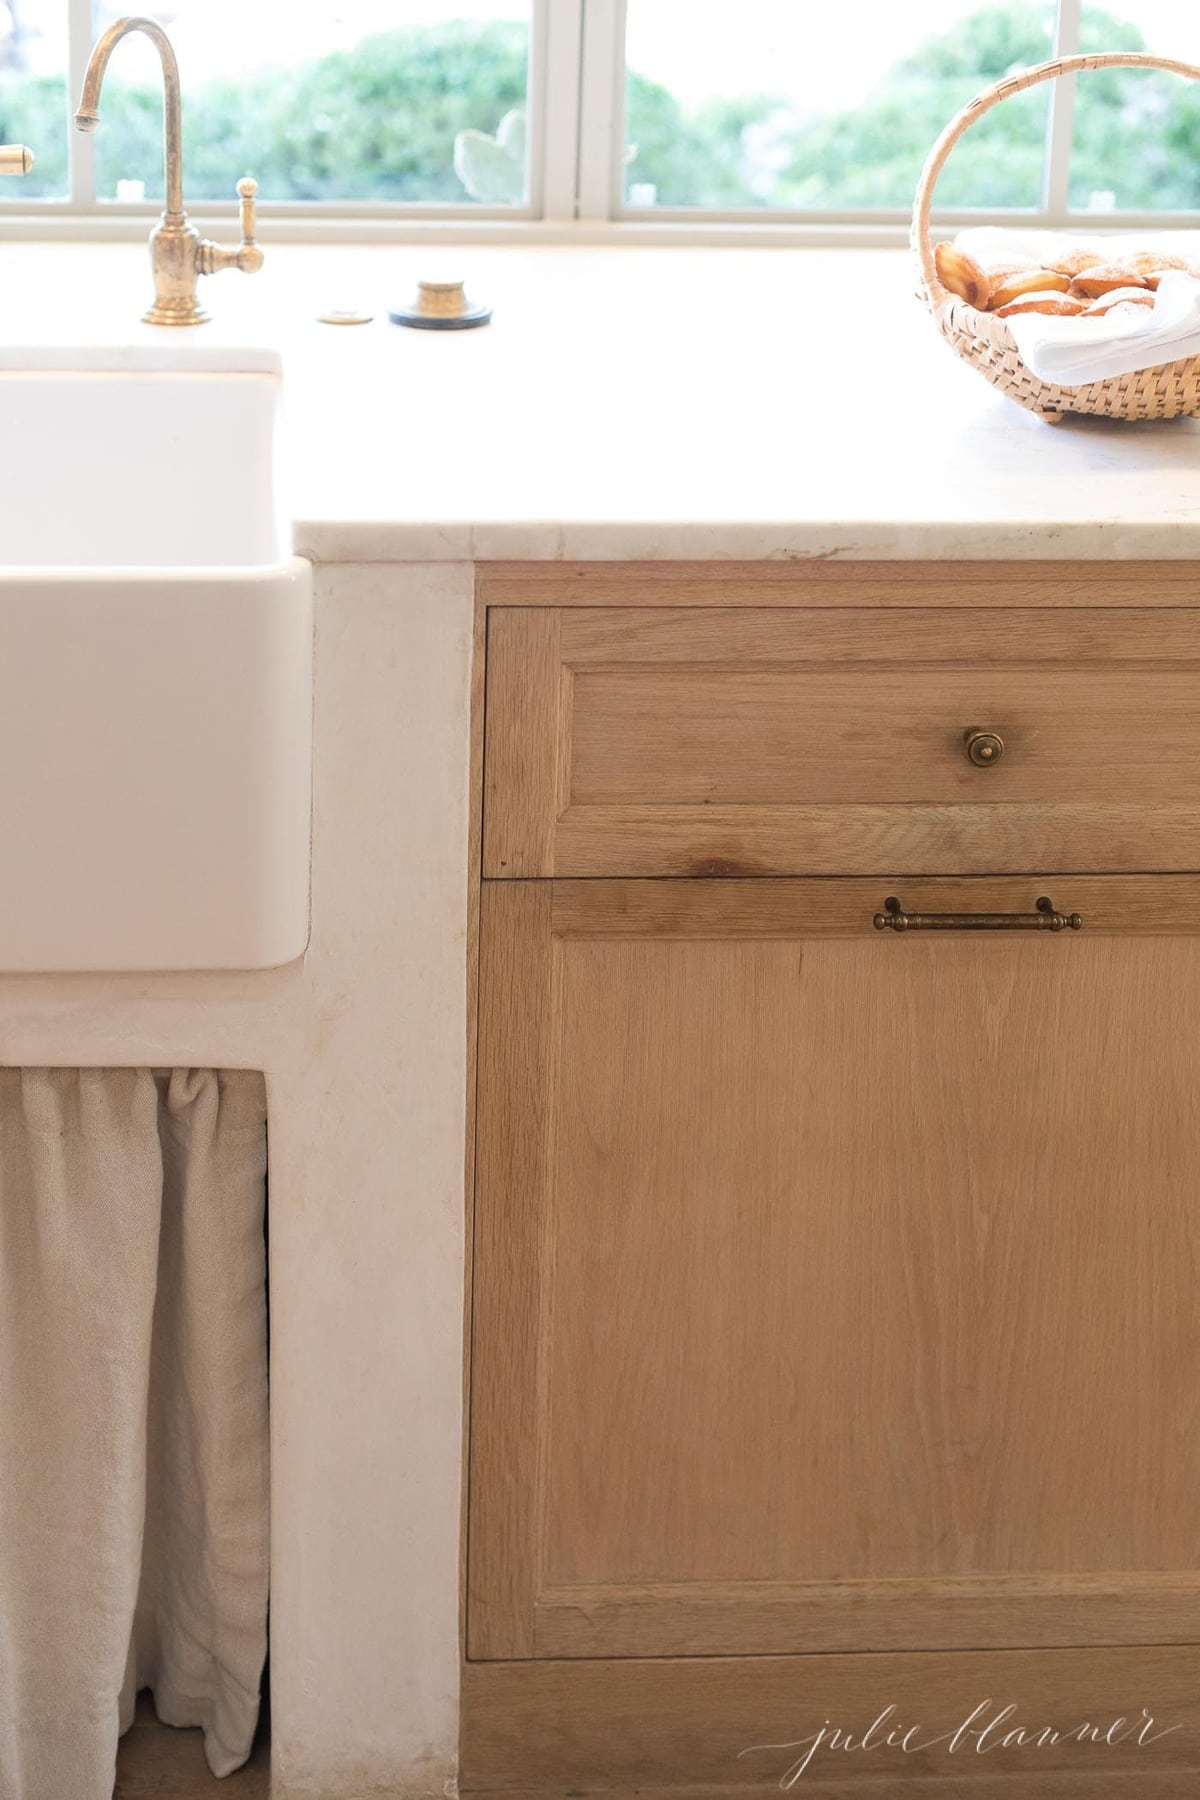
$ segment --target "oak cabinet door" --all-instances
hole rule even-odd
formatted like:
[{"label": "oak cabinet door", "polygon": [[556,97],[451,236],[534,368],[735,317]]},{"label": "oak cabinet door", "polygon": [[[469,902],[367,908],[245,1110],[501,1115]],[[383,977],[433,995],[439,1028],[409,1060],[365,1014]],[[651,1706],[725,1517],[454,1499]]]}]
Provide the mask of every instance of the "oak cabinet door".
[{"label": "oak cabinet door", "polygon": [[[797,1651],[1172,1643],[1200,1639],[1200,888],[1191,877],[1050,879],[485,882],[483,901],[468,1553],[468,1653],[473,1659],[779,1654]],[[876,932],[871,917],[893,891],[913,910],[1028,912],[1041,893],[1085,915],[1082,932]]]}]

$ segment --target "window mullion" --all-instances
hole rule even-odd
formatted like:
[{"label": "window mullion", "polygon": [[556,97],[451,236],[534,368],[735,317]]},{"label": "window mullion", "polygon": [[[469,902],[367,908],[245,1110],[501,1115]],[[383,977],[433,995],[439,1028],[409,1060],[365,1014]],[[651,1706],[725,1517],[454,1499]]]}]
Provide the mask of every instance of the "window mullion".
[{"label": "window mullion", "polygon": [[[1065,222],[1068,214],[1076,77],[1071,75],[1051,83],[1049,108],[1044,201],[1044,208],[1050,224],[1060,225]],[[1081,39],[1082,0],[1059,0],[1057,23],[1055,56],[1061,58],[1078,55]]]},{"label": "window mullion", "polygon": [[576,210],[580,129],[581,72],[584,0],[537,0],[536,26],[538,85],[540,120],[540,168],[531,170],[531,189],[538,214],[547,220],[573,220]]},{"label": "window mullion", "polygon": [[70,201],[74,207],[91,209],[95,203],[94,136],[74,129],[73,120],[91,50],[93,29],[92,0],[68,0],[67,118]]},{"label": "window mullion", "polygon": [[610,220],[617,210],[624,141],[625,45],[626,0],[583,0],[583,33],[580,98],[578,218],[590,222]]}]

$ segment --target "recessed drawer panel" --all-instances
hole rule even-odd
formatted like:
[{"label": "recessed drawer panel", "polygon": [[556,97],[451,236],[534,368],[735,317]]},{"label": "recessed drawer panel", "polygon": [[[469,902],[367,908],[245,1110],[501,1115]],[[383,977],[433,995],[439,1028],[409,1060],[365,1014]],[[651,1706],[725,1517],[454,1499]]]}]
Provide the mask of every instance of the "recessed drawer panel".
[{"label": "recessed drawer panel", "polygon": [[1200,612],[1182,609],[943,610],[502,608],[489,612],[484,870],[489,877],[849,873],[899,868],[925,872],[1185,870],[1200,868]]}]

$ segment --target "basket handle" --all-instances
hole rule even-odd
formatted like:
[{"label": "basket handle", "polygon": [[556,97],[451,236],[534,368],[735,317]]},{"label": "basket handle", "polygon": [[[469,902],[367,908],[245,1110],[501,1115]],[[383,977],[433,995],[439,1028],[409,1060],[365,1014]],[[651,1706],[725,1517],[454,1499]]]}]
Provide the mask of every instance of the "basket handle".
[{"label": "basket handle", "polygon": [[1007,77],[974,97],[945,128],[929,153],[916,190],[910,242],[919,262],[926,298],[935,308],[948,294],[938,278],[930,231],[933,194],[938,176],[955,144],[978,118],[1003,101],[1035,85],[1079,72],[1116,67],[1156,69],[1200,81],[1200,67],[1181,61],[1166,59],[1143,53],[1110,52],[1079,55],[1048,61]]}]

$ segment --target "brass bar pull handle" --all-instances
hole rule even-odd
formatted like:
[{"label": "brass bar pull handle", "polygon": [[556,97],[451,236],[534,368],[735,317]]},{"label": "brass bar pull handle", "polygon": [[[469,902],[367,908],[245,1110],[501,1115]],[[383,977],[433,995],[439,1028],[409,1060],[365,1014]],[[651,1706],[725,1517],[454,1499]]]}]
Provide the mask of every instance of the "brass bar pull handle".
[{"label": "brass bar pull handle", "polygon": [[908,931],[913,930],[1016,931],[1079,931],[1084,923],[1078,912],[1067,914],[1057,911],[1049,898],[1043,895],[1035,903],[1036,911],[1028,913],[906,913],[898,897],[891,896],[884,901],[884,911],[873,916],[876,930]]}]

